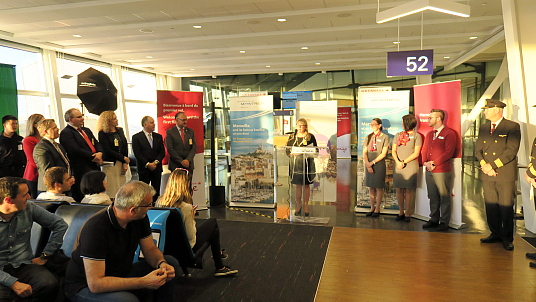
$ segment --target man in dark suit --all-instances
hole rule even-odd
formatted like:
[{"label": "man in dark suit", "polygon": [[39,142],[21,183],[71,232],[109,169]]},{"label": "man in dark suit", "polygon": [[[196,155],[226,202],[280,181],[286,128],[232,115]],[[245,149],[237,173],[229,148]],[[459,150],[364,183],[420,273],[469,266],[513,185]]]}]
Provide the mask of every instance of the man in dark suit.
[{"label": "man in dark suit", "polygon": [[0,135],[0,177],[10,176],[19,177],[23,177],[26,164],[26,157],[23,148],[23,137],[17,134],[17,131],[19,127],[18,122],[18,118],[12,115],[4,115],[2,119],[3,132]]},{"label": "man in dark suit", "polygon": [[486,209],[487,221],[491,232],[490,236],[480,239],[482,243],[502,242],[503,246],[506,250],[513,250],[514,218],[514,211],[513,207],[515,198],[517,174],[517,154],[520,144],[521,134],[519,124],[503,118],[503,108],[507,105],[500,101],[487,98],[486,104],[483,108],[485,116],[489,121],[481,125],[475,149],[475,155],[481,166],[481,177]]},{"label": "man in dark suit", "polygon": [[65,121],[69,124],[61,131],[60,138],[60,144],[66,149],[71,166],[72,173],[76,180],[75,184],[72,187],[72,192],[73,198],[80,203],[84,196],[80,190],[80,181],[85,173],[94,170],[99,170],[102,163],[102,147],[89,128],[83,127],[84,117],[80,111],[74,107],[65,112]]},{"label": "man in dark suit", "polygon": [[156,192],[153,198],[155,200],[159,197],[162,171],[162,161],[165,155],[164,145],[162,136],[154,131],[155,129],[155,122],[153,118],[149,116],[144,116],[141,121],[143,128],[142,132],[137,133],[132,136],[132,147],[137,163],[137,167],[139,176],[139,180],[152,185]]},{"label": "man in dark suit", "polygon": [[188,169],[190,180],[192,179],[194,167],[194,163],[193,160],[196,153],[196,142],[194,132],[191,128],[186,127],[187,121],[187,115],[183,112],[178,112],[175,116],[176,127],[173,127],[167,130],[166,135],[166,147],[170,156],[169,165],[169,170],[172,171],[178,168]]},{"label": "man in dark suit", "polygon": [[[57,125],[53,119],[45,119],[38,123],[37,128],[42,138],[34,148],[33,157],[38,169],[39,176],[38,179],[38,191],[41,192],[47,191],[44,181],[44,177],[46,170],[52,167],[65,167],[68,171],[69,175],[72,175],[70,164],[67,154],[63,146],[55,141],[56,139],[60,137]],[[80,181],[80,179],[75,179],[75,181]]]}]

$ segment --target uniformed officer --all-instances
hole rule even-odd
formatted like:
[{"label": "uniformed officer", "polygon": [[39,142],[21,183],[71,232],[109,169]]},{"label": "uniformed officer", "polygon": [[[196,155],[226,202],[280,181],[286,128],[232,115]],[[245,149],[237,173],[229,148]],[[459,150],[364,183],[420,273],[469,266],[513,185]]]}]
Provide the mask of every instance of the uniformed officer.
[{"label": "uniformed officer", "polygon": [[517,154],[520,144],[520,127],[518,123],[503,118],[503,109],[507,105],[498,100],[487,99],[486,104],[483,108],[485,116],[488,121],[480,127],[475,153],[476,157],[480,164],[487,220],[491,233],[488,237],[480,239],[481,243],[488,243],[501,242],[506,250],[513,250],[514,216],[514,211],[513,207],[515,198],[517,174]]}]

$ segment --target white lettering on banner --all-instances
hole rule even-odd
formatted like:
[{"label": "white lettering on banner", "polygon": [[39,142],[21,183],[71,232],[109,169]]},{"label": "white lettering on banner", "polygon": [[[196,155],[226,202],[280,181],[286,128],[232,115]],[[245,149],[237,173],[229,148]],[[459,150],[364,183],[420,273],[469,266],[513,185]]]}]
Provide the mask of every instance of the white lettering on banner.
[{"label": "white lettering on banner", "polygon": [[94,83],[85,82],[81,82],[79,86],[80,87],[95,87],[98,86]]}]

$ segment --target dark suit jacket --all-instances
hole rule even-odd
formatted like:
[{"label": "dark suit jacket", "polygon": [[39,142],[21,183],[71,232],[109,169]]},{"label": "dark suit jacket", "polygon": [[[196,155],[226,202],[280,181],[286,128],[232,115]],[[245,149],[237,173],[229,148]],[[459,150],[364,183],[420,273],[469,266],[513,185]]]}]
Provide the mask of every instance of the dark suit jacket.
[{"label": "dark suit jacket", "polygon": [[[48,191],[44,183],[44,175],[46,170],[51,167],[60,167],[69,168],[69,162],[66,162],[53,145],[49,140],[45,139],[41,139],[35,147],[34,149],[33,156],[35,162],[38,169],[38,191]],[[60,143],[59,148],[67,159],[67,154],[64,147]]]},{"label": "dark suit jacket", "polygon": [[183,144],[178,128],[175,126],[166,131],[166,147],[168,152],[170,156],[169,165],[169,170],[172,171],[178,168],[184,168],[181,163],[186,158],[189,162],[189,170],[194,170],[194,164],[193,160],[196,153],[196,142],[194,132],[191,128],[184,127],[185,131],[185,141]]},{"label": "dark suit jacket", "polygon": [[136,157],[138,173],[143,174],[149,173],[152,171],[145,167],[147,163],[151,163],[158,159],[159,163],[156,169],[151,172],[162,173],[162,161],[165,155],[165,150],[162,135],[155,132],[152,133],[153,141],[153,147],[151,147],[145,133],[141,131],[132,136],[132,147],[135,157]]},{"label": "dark suit jacket", "polygon": [[[60,138],[60,143],[66,150],[70,161],[72,170],[77,182],[81,180],[81,176],[87,172],[93,170],[100,170],[98,163],[92,162],[93,158],[93,153],[81,134],[76,129],[69,125],[68,125],[61,131]],[[97,152],[104,152],[100,144],[94,136],[92,132],[89,128],[82,127],[82,129],[86,134],[94,146]]]},{"label": "dark suit jacket", "polygon": [[[125,162],[124,157],[128,157],[128,144],[126,138],[124,134],[123,128],[116,127],[116,133],[106,133],[103,131],[99,131],[98,135],[99,141],[103,149],[103,160],[112,162],[115,164],[116,161]],[[114,141],[118,136],[119,138],[118,146],[116,146]]]},{"label": "dark suit jacket", "polygon": [[517,154],[519,149],[521,136],[519,124],[504,118],[499,124],[491,136],[490,134],[491,124],[489,121],[480,127],[478,139],[475,148],[475,156],[482,166],[488,162],[498,174],[495,178],[482,173],[482,181],[517,181]]}]

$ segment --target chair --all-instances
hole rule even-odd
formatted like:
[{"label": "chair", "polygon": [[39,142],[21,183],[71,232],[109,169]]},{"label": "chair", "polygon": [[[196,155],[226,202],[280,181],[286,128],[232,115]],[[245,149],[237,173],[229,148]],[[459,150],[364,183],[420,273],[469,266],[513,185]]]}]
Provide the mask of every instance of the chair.
[{"label": "chair", "polygon": [[[30,244],[35,257],[39,257],[43,251],[45,247],[48,242],[51,232],[49,228],[44,228],[38,223],[34,222],[32,226],[31,231]],[[58,207],[62,205],[67,205],[70,203],[63,201],[48,201],[30,200],[37,205],[54,214]]]},{"label": "chair", "polygon": [[203,255],[210,245],[208,242],[201,247],[195,254],[190,246],[182,214],[180,210],[176,208],[154,208],[150,211],[171,211],[166,222],[166,239],[164,249],[164,253],[173,256],[178,260],[182,270],[186,276],[189,276],[189,268],[203,269]]},{"label": "chair", "polygon": [[89,217],[90,217],[94,214],[108,207],[104,205],[82,204],[72,204],[70,205],[62,205],[56,210],[56,214],[64,219],[68,223],[69,227],[64,237],[62,248],[66,256],[71,257],[72,251],[74,247],[79,231]]}]

